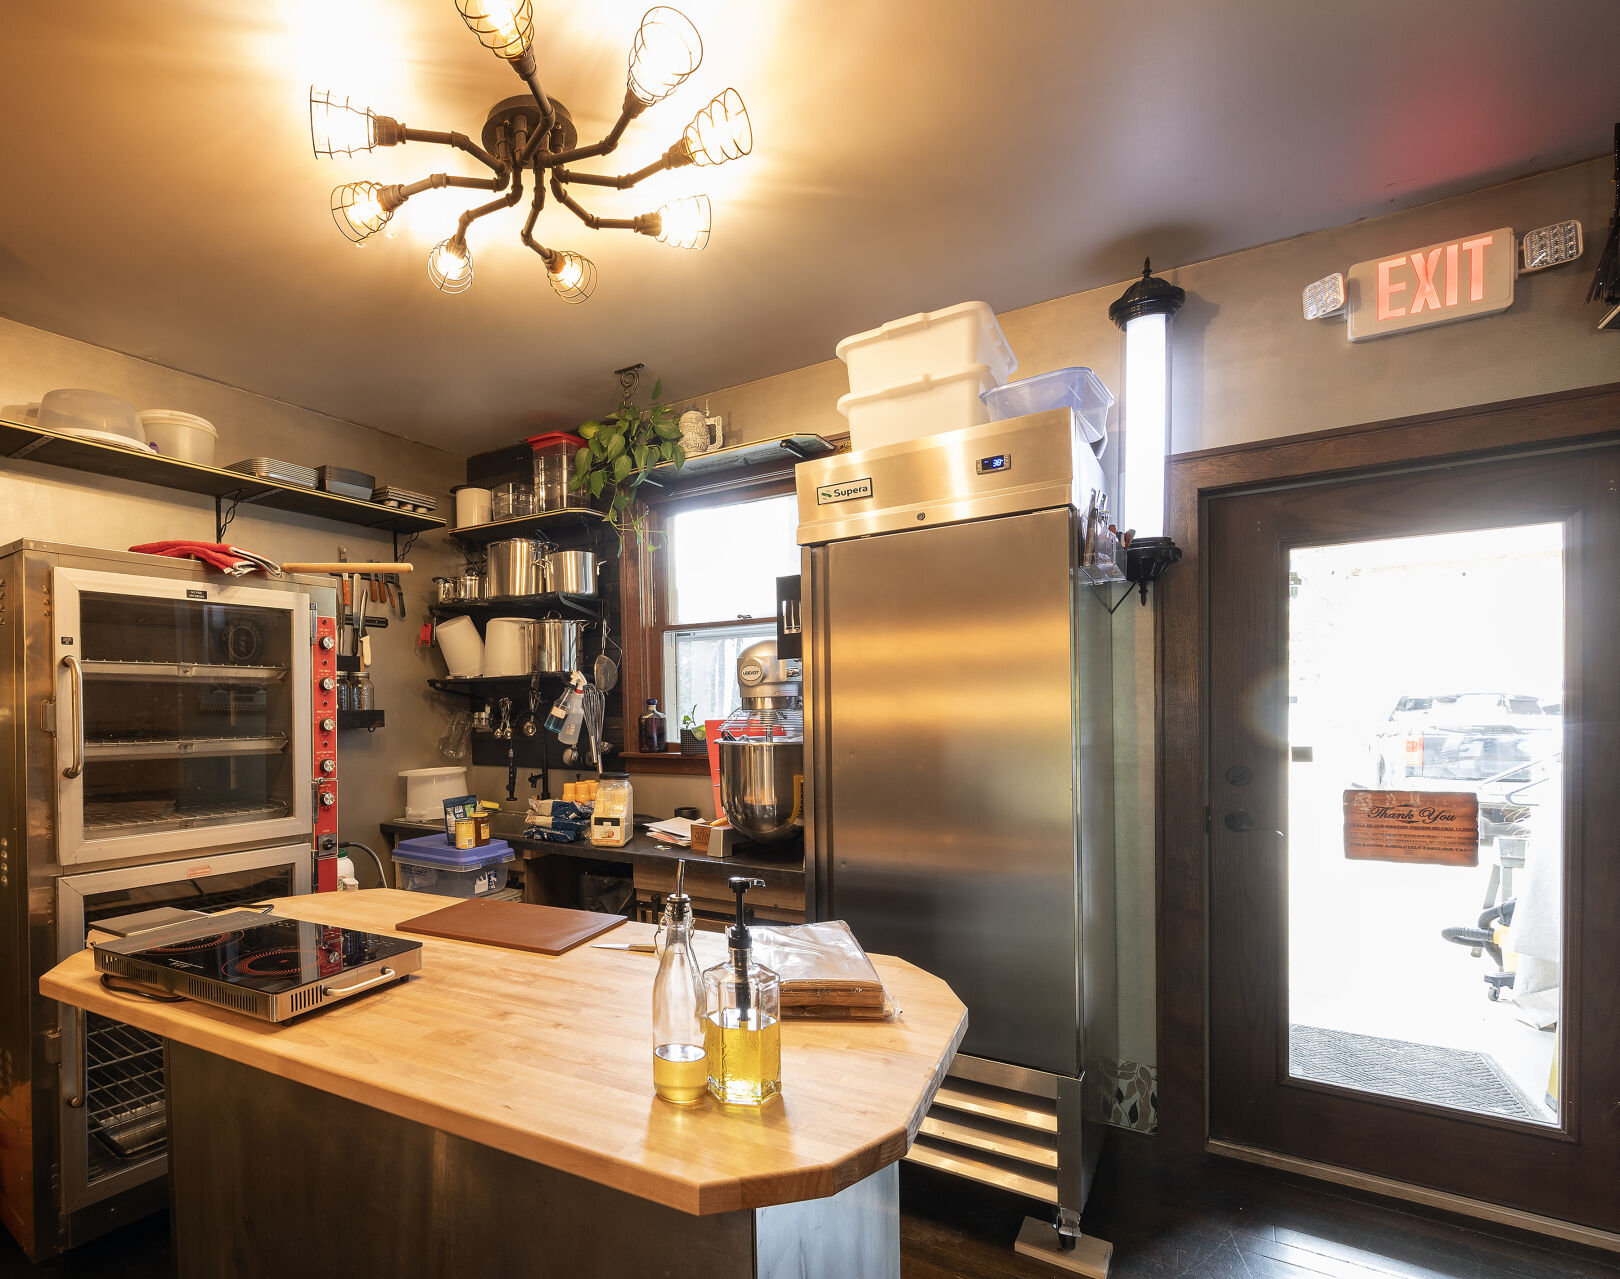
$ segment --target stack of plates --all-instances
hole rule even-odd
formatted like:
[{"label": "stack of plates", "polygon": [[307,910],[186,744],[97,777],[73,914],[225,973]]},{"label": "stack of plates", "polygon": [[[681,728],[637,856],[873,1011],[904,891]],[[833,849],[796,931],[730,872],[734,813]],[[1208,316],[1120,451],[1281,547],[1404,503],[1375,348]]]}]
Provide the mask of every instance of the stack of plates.
[{"label": "stack of plates", "polygon": [[313,489],[317,487],[317,474],[314,469],[271,458],[255,457],[234,463],[224,469],[279,482]]},{"label": "stack of plates", "polygon": [[389,506],[421,512],[431,512],[437,508],[437,500],[431,496],[393,486],[385,486],[374,490],[370,500]]}]

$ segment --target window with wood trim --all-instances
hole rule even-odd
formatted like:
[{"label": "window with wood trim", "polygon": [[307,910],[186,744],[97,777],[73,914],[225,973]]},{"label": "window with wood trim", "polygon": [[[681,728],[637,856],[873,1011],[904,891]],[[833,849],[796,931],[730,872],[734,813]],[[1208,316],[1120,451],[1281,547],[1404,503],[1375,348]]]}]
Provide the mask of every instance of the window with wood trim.
[{"label": "window with wood trim", "polygon": [[[680,724],[688,714],[697,722],[726,716],[739,702],[735,671],[737,656],[750,642],[775,635],[776,578],[799,572],[796,501],[790,471],[684,492],[656,501],[650,508],[645,542],[627,538],[622,560],[621,604],[625,633],[625,761],[632,771],[706,773],[707,753],[681,755]],[[670,745],[662,757],[651,758],[638,751],[637,724],[647,698],[656,698],[666,718]]]}]

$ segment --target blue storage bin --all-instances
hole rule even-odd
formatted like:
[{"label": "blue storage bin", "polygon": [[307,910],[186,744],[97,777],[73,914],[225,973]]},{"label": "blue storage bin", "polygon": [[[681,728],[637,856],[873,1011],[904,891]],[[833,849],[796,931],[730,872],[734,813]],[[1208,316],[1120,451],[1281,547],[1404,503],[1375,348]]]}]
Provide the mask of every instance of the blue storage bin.
[{"label": "blue storage bin", "polygon": [[1108,412],[1116,400],[1090,368],[1076,366],[1063,368],[989,389],[981,397],[993,422],[1058,408],[1070,407],[1088,439],[1095,442],[1105,439]]},{"label": "blue storage bin", "polygon": [[502,840],[493,840],[488,844],[468,849],[456,849],[444,834],[400,841],[393,853],[397,887],[407,890],[460,898],[487,896],[506,887],[509,864],[515,856],[509,844]]}]

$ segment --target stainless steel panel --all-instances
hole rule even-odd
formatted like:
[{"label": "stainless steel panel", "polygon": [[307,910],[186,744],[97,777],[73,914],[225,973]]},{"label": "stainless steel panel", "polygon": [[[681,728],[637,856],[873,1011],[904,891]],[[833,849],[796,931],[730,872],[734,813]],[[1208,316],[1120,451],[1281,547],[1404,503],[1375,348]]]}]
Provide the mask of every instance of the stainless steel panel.
[{"label": "stainless steel panel", "polygon": [[[798,543],[804,545],[1066,506],[1085,510],[1092,490],[1104,486],[1099,461],[1068,410],[1062,409],[941,433],[913,441],[803,462],[795,471],[799,518]],[[1001,469],[983,469],[980,462],[989,458],[1003,459]]]},{"label": "stainless steel panel", "polygon": [[816,793],[818,840],[830,848],[828,913],[846,920],[867,949],[903,957],[944,978],[970,1010],[963,1052],[1072,1076],[1081,1069],[1076,723],[1079,690],[1074,677],[1074,516],[1066,509],[836,543],[827,548],[826,582],[816,579],[815,688],[831,712],[818,720],[818,756],[827,762],[827,789]]}]

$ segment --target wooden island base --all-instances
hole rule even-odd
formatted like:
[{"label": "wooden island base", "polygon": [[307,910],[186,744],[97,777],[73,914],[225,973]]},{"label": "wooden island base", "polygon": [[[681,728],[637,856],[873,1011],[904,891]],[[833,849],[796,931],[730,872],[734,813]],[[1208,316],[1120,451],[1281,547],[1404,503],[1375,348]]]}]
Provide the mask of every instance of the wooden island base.
[{"label": "wooden island base", "polygon": [[[167,1053],[173,1236],[179,1279],[280,1279],[299,1274],[338,1274],[360,1279],[494,1279],[899,1279],[898,1166],[890,1164],[830,1197],[702,1216],[689,1214],[169,1039]],[[501,1087],[491,1080],[490,1106],[500,1106]]]}]

